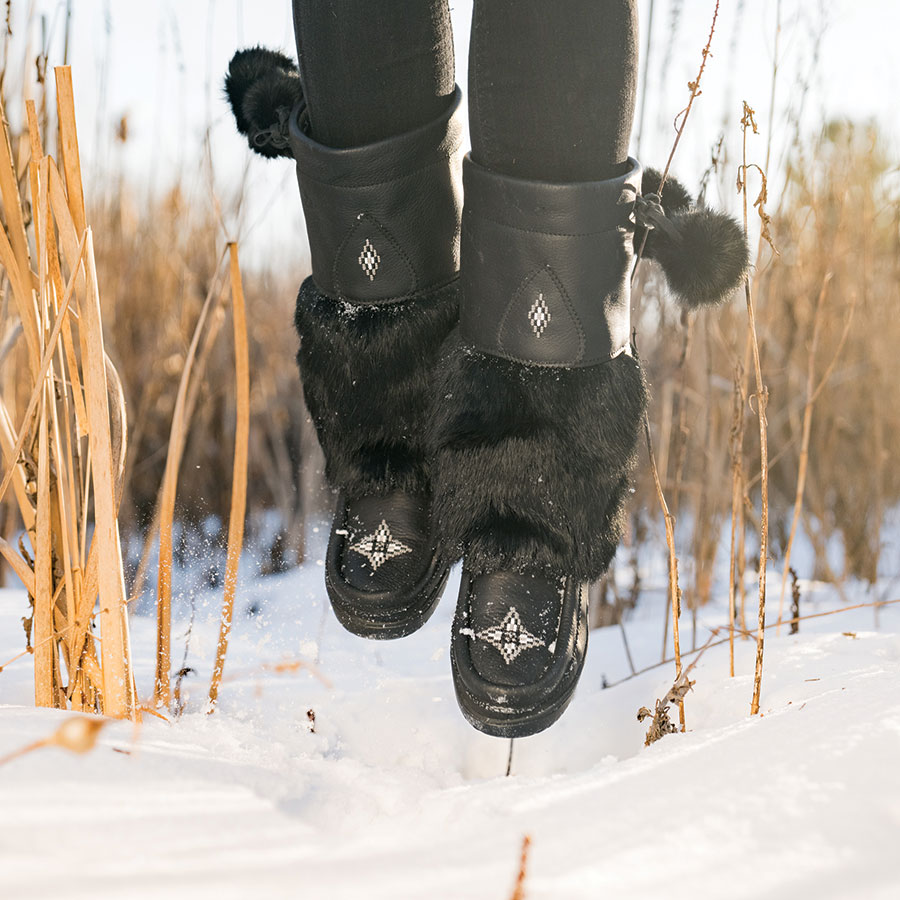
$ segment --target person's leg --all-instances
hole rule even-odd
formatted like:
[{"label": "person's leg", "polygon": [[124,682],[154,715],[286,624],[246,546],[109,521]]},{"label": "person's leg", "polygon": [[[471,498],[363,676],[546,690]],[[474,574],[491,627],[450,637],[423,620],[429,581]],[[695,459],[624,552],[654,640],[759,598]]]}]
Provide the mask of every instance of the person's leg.
[{"label": "person's leg", "polygon": [[469,113],[473,160],[488,169],[521,178],[560,182],[594,181],[618,174],[626,162],[634,112],[638,54],[636,0],[475,0],[469,60]]},{"label": "person's leg", "polygon": [[455,87],[453,41],[447,0],[293,0],[294,24],[301,74],[309,115],[311,137],[327,147],[340,148],[359,146],[403,133],[434,119],[447,107]]}]

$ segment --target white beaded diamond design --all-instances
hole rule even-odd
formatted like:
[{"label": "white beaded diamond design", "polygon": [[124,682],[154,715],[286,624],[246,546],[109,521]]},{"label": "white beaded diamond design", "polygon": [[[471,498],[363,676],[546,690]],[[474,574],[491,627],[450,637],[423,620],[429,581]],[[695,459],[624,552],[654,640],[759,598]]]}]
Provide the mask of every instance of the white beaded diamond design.
[{"label": "white beaded diamond design", "polygon": [[551,312],[541,292],[538,297],[534,302],[531,307],[528,314],[528,318],[533,331],[538,338],[542,336],[549,324],[551,319]]},{"label": "white beaded diamond design", "polygon": [[367,238],[358,259],[359,264],[370,281],[374,281],[375,276],[378,270],[381,260],[380,256],[371,241]]},{"label": "white beaded diamond design", "polygon": [[350,547],[350,549],[366,557],[375,571],[389,559],[411,552],[411,548],[401,542],[394,539],[384,518],[374,532],[362,538]]},{"label": "white beaded diamond design", "polygon": [[501,654],[507,665],[514,661],[524,650],[546,645],[544,641],[529,632],[522,622],[516,607],[511,606],[501,623],[483,630],[477,634],[478,638],[483,640],[495,647]]}]

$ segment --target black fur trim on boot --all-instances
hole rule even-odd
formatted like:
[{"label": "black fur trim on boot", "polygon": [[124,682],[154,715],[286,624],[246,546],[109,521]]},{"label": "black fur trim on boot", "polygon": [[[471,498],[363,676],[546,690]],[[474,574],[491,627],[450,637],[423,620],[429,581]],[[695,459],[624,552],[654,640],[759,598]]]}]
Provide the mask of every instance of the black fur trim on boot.
[{"label": "black fur trim on boot", "polygon": [[383,640],[407,636],[425,623],[437,605],[449,571],[449,562],[436,550],[431,531],[431,486],[425,427],[431,395],[431,375],[443,341],[458,319],[458,281],[414,299],[387,304],[356,304],[324,296],[309,277],[298,294],[295,321],[301,341],[298,358],[305,399],[325,455],[327,479],[340,490],[326,558],[325,583],[336,616],[343,626],[357,635]]},{"label": "black fur trim on boot", "polygon": [[429,484],[425,426],[431,395],[431,377],[443,341],[458,320],[458,285],[455,281],[431,294],[408,301],[381,305],[353,304],[324,296],[309,277],[300,288],[294,321],[301,339],[298,360],[306,403],[315,424],[326,459],[328,479],[350,499],[398,490],[410,493],[426,492]]},{"label": "black fur trim on boot", "polygon": [[464,557],[466,569],[475,574],[503,570],[552,576],[569,575],[586,582],[604,574],[620,540],[623,524],[623,509],[648,394],[636,359],[625,353],[595,366],[569,369],[526,366],[472,350],[456,342],[442,360],[434,390],[431,435],[434,457],[434,519],[439,541],[454,558]]},{"label": "black fur trim on boot", "polygon": [[304,101],[297,65],[292,60],[280,52],[258,46],[236,52],[230,62],[225,81],[225,93],[234,115],[239,132],[247,137],[250,148],[266,158],[289,157],[293,155],[287,136],[287,122],[293,108]]},{"label": "black fur trim on boot", "polygon": [[[648,232],[638,227],[635,236],[635,245],[639,246],[647,232],[644,257],[655,260],[661,265],[672,293],[679,304],[689,309],[719,304],[729,299],[744,281],[749,263],[749,250],[743,230],[738,222],[730,215],[703,207],[695,207],[690,195],[682,185],[670,177],[663,187],[661,204],[671,228],[654,228]],[[642,182],[643,196],[657,194],[661,176],[655,169],[644,170]]]}]

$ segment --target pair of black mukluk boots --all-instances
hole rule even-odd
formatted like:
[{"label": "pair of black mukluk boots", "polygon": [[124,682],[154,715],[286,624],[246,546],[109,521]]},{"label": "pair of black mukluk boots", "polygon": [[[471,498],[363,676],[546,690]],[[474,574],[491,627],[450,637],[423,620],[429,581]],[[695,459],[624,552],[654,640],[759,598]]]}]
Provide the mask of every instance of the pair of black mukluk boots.
[{"label": "pair of black mukluk boots", "polygon": [[239,127],[254,150],[266,156],[294,157],[310,243],[312,274],[299,289],[295,322],[301,341],[298,358],[305,398],[325,455],[328,478],[339,492],[325,566],[326,588],[338,621],[356,635],[384,639],[406,636],[424,624],[437,605],[452,562],[463,560],[462,580],[451,638],[451,667],[459,705],[472,726],[491,735],[519,738],[552,725],[568,705],[583,666],[588,636],[587,585],[605,572],[620,540],[625,499],[647,399],[645,383],[630,341],[629,287],[635,240],[647,235],[644,255],[659,261],[678,300],[688,307],[721,302],[742,282],[747,266],[747,244],[736,221],[720,213],[694,208],[687,192],[671,179],[658,197],[659,175],[630,160],[619,178],[561,185],[507,177],[462,159],[458,89],[445,115],[412,132],[360,148],[330,149],[309,138],[301,84],[294,64],[281,54],[258,48],[234,55],[225,85]]}]

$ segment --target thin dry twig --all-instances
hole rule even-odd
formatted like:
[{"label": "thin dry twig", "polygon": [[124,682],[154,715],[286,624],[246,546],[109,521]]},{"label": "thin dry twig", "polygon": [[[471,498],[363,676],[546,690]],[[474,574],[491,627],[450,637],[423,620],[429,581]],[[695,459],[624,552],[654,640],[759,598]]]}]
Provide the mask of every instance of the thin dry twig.
[{"label": "thin dry twig", "polygon": [[[872,601],[864,603],[845,606],[834,610],[794,617],[785,623],[789,624],[829,616],[864,608],[881,608],[889,605],[900,604],[900,598],[889,601]],[[604,689],[611,689],[649,672],[673,662],[675,658],[671,657],[643,668],[616,681],[607,683]],[[682,658],[705,652],[708,649],[728,643],[729,635],[718,640],[709,641],[700,648],[685,652]],[[729,631],[729,626],[725,625],[709,629],[713,636]],[[776,627],[777,622],[766,623],[766,630]],[[750,631],[738,630],[737,633],[751,635]],[[690,672],[697,659],[685,671]]]},{"label": "thin dry twig", "polygon": [[[645,412],[644,427],[653,478],[659,502],[663,512],[668,553],[669,595],[672,611],[674,655],[676,667],[676,681],[682,676],[679,622],[681,601],[681,593],[678,582],[678,563],[674,540],[674,518],[670,513],[662,489],[652,447],[648,417]],[[680,723],[683,731],[685,725],[683,697],[678,699]]]},{"label": "thin dry twig", "polygon": [[[768,548],[768,448],[766,411],[768,403],[768,390],[762,380],[759,348],[749,273],[744,282],[748,319],[749,335],[753,352],[760,440],[760,481],[761,495],[759,573],[759,594],[757,647],[753,693],[751,701],[751,715],[757,714],[759,710],[763,663],[765,626],[766,576]],[[744,100],[742,122],[742,162],[738,184],[742,196],[744,233],[748,231],[747,190],[747,133],[750,128],[757,133],[753,109]],[[765,214],[761,202],[759,207],[760,215]]]},{"label": "thin dry twig", "polygon": [[[687,105],[676,117],[676,136],[662,173],[658,190],[661,194],[669,173],[672,162],[684,131],[694,102],[701,93],[700,85],[707,61],[711,53],[711,46],[716,27],[720,0],[716,0],[710,30],[706,44],[701,52],[701,63],[695,80],[688,83],[690,93]],[[632,278],[633,280],[644,251],[648,234],[645,233],[637,252]]]}]

